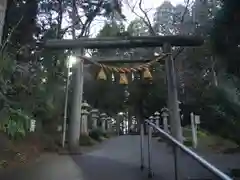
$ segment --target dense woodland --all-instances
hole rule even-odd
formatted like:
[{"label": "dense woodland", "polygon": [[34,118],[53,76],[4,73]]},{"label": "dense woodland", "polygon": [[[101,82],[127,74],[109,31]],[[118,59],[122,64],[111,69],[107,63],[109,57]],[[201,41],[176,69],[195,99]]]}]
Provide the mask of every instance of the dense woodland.
[{"label": "dense woodland", "polygon": [[[142,9],[143,14],[126,26],[126,18],[122,12],[122,7],[125,2],[114,0],[82,0],[8,0],[1,48],[0,71],[0,97],[1,129],[8,134],[11,138],[15,138],[27,135],[30,117],[36,119],[38,131],[45,132],[51,132],[58,124],[62,124],[67,74],[66,61],[69,51],[55,51],[42,48],[39,42],[49,39],[62,39],[68,36],[74,39],[86,36],[91,36],[91,28],[97,18],[104,19],[105,24],[96,36],[100,37],[113,36],[164,35],[171,33],[181,33],[187,29],[189,30],[188,34],[196,34],[202,36],[205,40],[204,46],[197,48],[184,48],[179,55],[174,57],[179,88],[179,99],[182,103],[181,107],[185,125],[189,123],[189,112],[194,112],[201,115],[202,127],[203,128],[240,143],[240,78],[239,44],[240,38],[239,34],[240,26],[240,2],[236,0],[227,0],[217,1],[219,8],[203,7],[204,17],[198,24],[194,24],[188,27],[187,22],[191,19],[192,4],[184,8],[184,13],[170,15],[176,17],[173,22],[157,20],[152,23]],[[133,115],[137,115],[140,96],[145,98],[142,104],[143,112],[142,116],[148,116],[165,106],[167,101],[167,87],[164,66],[156,63],[151,69],[153,77],[152,83],[145,82],[144,89],[142,87],[142,81],[137,78],[127,86],[120,85],[117,80],[113,82],[110,77],[108,81],[99,81],[95,79],[99,68],[93,65],[85,68],[86,74],[84,85],[84,98],[91,106],[113,115],[127,108]],[[87,51],[94,57],[103,56],[124,56],[128,58],[153,57],[154,51],[159,53],[160,49],[136,49],[99,50]],[[70,117],[72,84],[70,87],[69,112]],[[126,87],[130,93],[128,99],[124,101]],[[116,66],[123,66],[123,64],[116,64]]]}]

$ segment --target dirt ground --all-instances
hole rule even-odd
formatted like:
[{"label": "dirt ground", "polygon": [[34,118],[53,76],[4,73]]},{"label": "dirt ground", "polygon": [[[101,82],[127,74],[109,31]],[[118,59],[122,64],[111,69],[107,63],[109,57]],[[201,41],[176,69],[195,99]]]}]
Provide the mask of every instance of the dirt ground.
[{"label": "dirt ground", "polygon": [[[28,164],[35,161],[37,159],[42,155],[50,152],[51,153],[59,153],[61,154],[60,140],[61,136],[58,134],[53,135],[53,134],[50,135],[33,133],[28,135],[27,137],[21,140],[16,141],[10,140],[9,139],[4,133],[0,133],[0,171],[4,171],[5,169],[9,169],[27,165]],[[92,151],[101,147],[107,140],[103,141],[105,142],[98,143],[100,142],[95,142],[93,146],[81,146],[80,150],[84,155],[84,153]]]},{"label": "dirt ground", "polygon": [[[236,151],[236,153],[239,153],[240,151],[237,149],[239,149],[239,145],[232,141],[228,139],[225,139],[216,135],[211,134],[205,131],[201,130],[200,132],[199,130],[197,134],[198,138],[198,148],[199,150],[215,152],[216,153],[226,153],[231,151]],[[191,142],[192,140],[192,133],[190,128],[183,128],[183,134],[185,138],[190,140]],[[233,153],[235,152],[231,152]]]},{"label": "dirt ground", "polygon": [[0,134],[0,170],[3,170],[7,168],[11,168],[21,166],[26,164],[32,161],[38,157],[45,151],[54,150],[57,146],[52,138],[45,135],[39,135],[35,133],[31,134],[27,137],[21,140],[16,141],[10,140],[8,138],[5,134],[1,133]]}]

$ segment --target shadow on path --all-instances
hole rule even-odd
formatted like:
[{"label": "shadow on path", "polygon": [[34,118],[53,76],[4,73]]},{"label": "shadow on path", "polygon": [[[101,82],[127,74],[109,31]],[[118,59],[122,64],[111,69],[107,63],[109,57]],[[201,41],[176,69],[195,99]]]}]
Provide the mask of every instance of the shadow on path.
[{"label": "shadow on path", "polygon": [[[87,180],[141,180],[149,179],[147,177],[148,173],[147,168],[147,139],[145,136],[144,143],[144,159],[145,169],[142,173],[140,170],[140,136],[119,136],[111,139],[107,142],[99,149],[81,156],[71,156],[76,163],[82,170],[84,179]],[[158,180],[174,180],[174,163],[173,159],[172,148],[168,146],[164,143],[160,143],[154,138],[152,146],[152,167],[154,174],[154,179]],[[179,162],[179,174],[180,180],[184,180],[189,178],[212,179],[212,180],[217,179],[209,171],[205,169],[194,160],[185,154],[180,151]],[[223,155],[219,155],[207,154],[205,157],[212,163],[222,170],[226,172],[227,169],[231,164],[235,166],[240,163],[236,164],[237,160],[236,159],[234,164],[234,158],[226,157]],[[231,162],[226,163],[226,161],[231,159]]]},{"label": "shadow on path", "polygon": [[83,156],[85,157],[73,157],[73,158],[77,164],[81,168],[83,172],[83,176],[85,180],[139,180],[146,179],[147,175],[146,172],[141,172],[139,167],[134,164],[133,165],[131,164],[119,162],[115,160],[109,159],[105,157]]}]

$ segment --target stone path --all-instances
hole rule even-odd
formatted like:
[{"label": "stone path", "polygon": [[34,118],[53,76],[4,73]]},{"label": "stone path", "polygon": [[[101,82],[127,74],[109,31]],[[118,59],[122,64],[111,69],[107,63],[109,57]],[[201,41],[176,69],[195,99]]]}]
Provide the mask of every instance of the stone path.
[{"label": "stone path", "polygon": [[[83,155],[73,156],[72,157],[66,156],[51,155],[44,158],[38,163],[28,168],[24,168],[17,171],[0,174],[0,179],[9,180],[89,180],[147,180],[147,168],[142,173],[140,170],[140,142],[139,136],[119,136],[106,141],[98,148],[90,152]],[[160,143],[155,140],[153,142],[153,160],[152,165],[154,173],[154,179],[159,180],[170,180],[174,179],[173,157],[172,156],[171,148],[167,147],[165,143]],[[181,154],[180,161],[180,171],[181,176],[180,180],[184,180],[189,177],[202,179],[206,177],[210,179],[214,179],[208,171],[203,168],[190,158],[183,154]],[[209,153],[203,153],[205,158],[225,172],[228,167],[240,167],[240,155],[213,155]],[[145,137],[145,162],[147,162],[146,156],[147,152],[146,139]]]},{"label": "stone path", "polygon": [[[112,139],[108,141],[103,145],[101,149],[94,151],[83,156],[78,156],[72,157],[78,166],[82,169],[85,180],[94,180],[98,179],[109,180],[140,180],[147,179],[147,168],[142,173],[140,170],[140,143],[139,136],[121,136]],[[170,147],[167,147],[165,143],[160,143],[155,140],[154,139],[152,148],[153,152],[153,158],[152,165],[154,173],[154,179],[169,180],[174,179],[174,168],[172,152]],[[196,178],[204,178],[215,179],[208,171],[203,168],[196,162],[184,154],[181,154],[180,161],[179,160],[180,167],[180,171],[181,179]],[[227,171],[227,167],[240,167],[240,155],[213,155],[209,153],[208,154],[204,153],[206,158],[212,163],[223,171]],[[147,148],[146,144],[148,139],[145,136],[145,164],[147,161]]]}]

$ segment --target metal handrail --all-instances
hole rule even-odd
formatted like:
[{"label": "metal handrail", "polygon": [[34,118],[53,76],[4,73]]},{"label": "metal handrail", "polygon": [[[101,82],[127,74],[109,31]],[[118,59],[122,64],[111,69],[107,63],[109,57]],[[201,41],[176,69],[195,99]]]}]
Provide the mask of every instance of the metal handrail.
[{"label": "metal handrail", "polygon": [[[145,120],[145,121],[149,126],[157,130],[161,135],[162,136],[166,139],[172,143],[173,143],[174,147],[177,147],[180,149],[195,160],[205,168],[215,175],[217,177],[223,180],[233,180],[229,176],[225,174],[217,168],[215,167],[211,164],[201,157],[184,145],[178,141],[173,137],[162,129],[156,126],[155,124],[148,120]],[[149,129],[149,138],[151,141],[151,128]],[[177,159],[176,152],[175,150],[175,159]],[[175,179],[178,179],[177,175],[175,175]],[[175,169],[176,167],[177,169],[177,165],[175,163]],[[173,148],[175,149],[177,148]],[[175,170],[176,173],[176,169]]]}]

